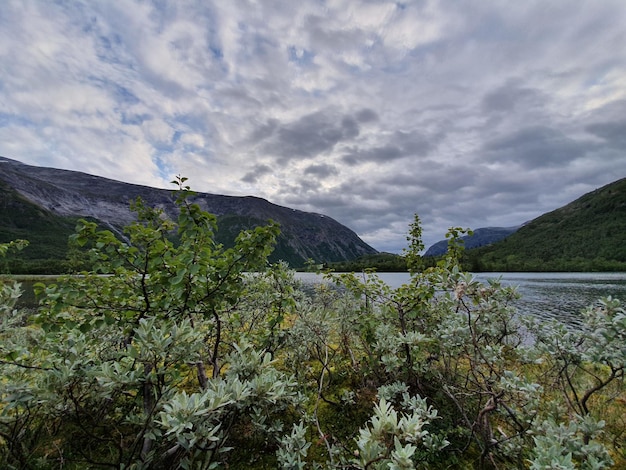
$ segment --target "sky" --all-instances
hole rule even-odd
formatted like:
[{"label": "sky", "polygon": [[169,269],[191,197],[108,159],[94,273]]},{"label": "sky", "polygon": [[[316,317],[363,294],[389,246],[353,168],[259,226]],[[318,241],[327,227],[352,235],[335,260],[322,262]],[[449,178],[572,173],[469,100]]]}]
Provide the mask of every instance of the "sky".
[{"label": "sky", "polygon": [[406,235],[415,213],[420,217],[426,247],[443,238],[449,227],[506,227],[522,224],[626,175],[626,2],[622,0],[459,0],[451,1],[319,0],[88,0],[2,0],[0,7],[0,155],[33,165],[80,171],[131,183],[170,189],[175,175],[185,176],[194,191],[237,196],[254,195],[280,205],[327,215],[346,225],[377,250],[399,253],[407,246]]}]

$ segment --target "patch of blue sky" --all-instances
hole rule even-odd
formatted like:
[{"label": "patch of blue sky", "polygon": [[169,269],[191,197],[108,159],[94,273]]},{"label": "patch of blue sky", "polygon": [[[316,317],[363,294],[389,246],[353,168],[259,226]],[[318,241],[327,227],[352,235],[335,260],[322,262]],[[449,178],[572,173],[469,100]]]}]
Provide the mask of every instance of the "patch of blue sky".
[{"label": "patch of blue sky", "polygon": [[132,64],[128,64],[128,60],[123,60],[119,52],[124,46],[122,39],[118,34],[113,34],[110,36],[99,35],[95,36],[96,50],[96,57],[101,61],[108,64],[119,65],[124,65],[132,68]]},{"label": "patch of blue sky", "polygon": [[150,144],[153,150],[154,151],[160,154],[169,154],[173,153],[175,149],[175,145],[171,142],[157,141],[159,142],[153,141],[151,141]]},{"label": "patch of blue sky", "polygon": [[29,119],[23,116],[8,113],[0,112],[0,127],[7,127],[11,125],[21,127],[36,127],[41,125],[41,122],[35,123]]},{"label": "patch of blue sky", "polygon": [[204,153],[203,149],[193,144],[187,144],[183,145],[183,151],[187,154],[204,154]]},{"label": "patch of blue sky", "polygon": [[152,119],[151,115],[146,113],[142,114],[134,114],[130,113],[122,112],[122,116],[121,123],[125,125],[140,125],[147,121]]},{"label": "patch of blue sky", "polygon": [[228,72],[228,66],[226,61],[224,61],[224,56],[223,49],[217,45],[211,43],[208,48],[211,54],[211,58],[213,59],[214,63],[219,65],[218,66],[223,74]]},{"label": "patch of blue sky", "polygon": [[183,132],[179,130],[175,130],[171,137],[167,140],[165,139],[151,140],[150,143],[154,150],[160,153],[172,153],[180,147],[179,142],[183,133]]},{"label": "patch of blue sky", "polygon": [[140,103],[139,98],[127,88],[106,78],[98,76],[91,75],[86,78],[90,83],[110,93],[117,103],[122,104],[128,104],[132,105]]},{"label": "patch of blue sky", "polygon": [[206,149],[201,146],[200,146],[193,142],[185,142],[182,146],[182,150],[186,153],[202,154],[206,154]]},{"label": "patch of blue sky", "polygon": [[174,174],[172,168],[160,154],[153,157],[153,161],[156,165],[158,170],[158,175],[161,179],[166,180],[173,178]]},{"label": "patch of blue sky", "polygon": [[158,26],[158,32],[161,33],[167,29],[173,18],[178,18],[180,14],[179,10],[190,8],[179,2],[173,2],[170,0],[153,0],[150,2],[152,7],[149,17],[151,21]]},{"label": "patch of blue sky", "polygon": [[212,57],[217,60],[222,60],[224,56],[223,49],[221,46],[221,37],[219,32],[220,28],[218,17],[218,14],[214,11],[215,7],[206,2],[206,3],[201,10],[195,12],[196,20],[200,22],[203,26],[206,43],[208,44],[208,49],[211,53]]},{"label": "patch of blue sky", "polygon": [[315,54],[311,51],[304,49],[298,48],[294,46],[289,46],[288,51],[289,61],[295,63],[300,66],[308,66],[312,64]]},{"label": "patch of blue sky", "polygon": [[362,79],[373,74],[373,72],[371,69],[367,70],[362,66],[348,63],[344,63],[343,66],[347,72],[353,76],[357,76]]},{"label": "patch of blue sky", "polygon": [[81,29],[84,33],[92,34],[98,31],[97,21],[97,17],[93,16],[92,17],[85,21]]},{"label": "patch of blue sky", "polygon": [[115,95],[115,98],[119,101],[121,101],[126,104],[136,104],[140,103],[140,99],[133,93],[126,88],[117,84],[112,84]]},{"label": "patch of blue sky", "polygon": [[83,22],[81,30],[92,39],[95,48],[95,52],[97,59],[104,63],[129,66],[128,59],[122,61],[124,47],[125,47],[123,39],[118,33],[112,32],[105,34],[99,22],[99,18],[91,13],[82,12],[82,15],[75,15],[76,20]]},{"label": "patch of blue sky", "polygon": [[211,51],[212,57],[219,60],[223,59],[223,50],[219,47],[215,45],[211,45],[210,44],[209,49]]},{"label": "patch of blue sky", "polygon": [[175,144],[179,140],[183,133],[189,131],[203,133],[203,134],[207,132],[206,125],[207,127],[207,122],[199,115],[192,112],[180,113],[165,119],[170,126],[176,131],[172,140]]}]

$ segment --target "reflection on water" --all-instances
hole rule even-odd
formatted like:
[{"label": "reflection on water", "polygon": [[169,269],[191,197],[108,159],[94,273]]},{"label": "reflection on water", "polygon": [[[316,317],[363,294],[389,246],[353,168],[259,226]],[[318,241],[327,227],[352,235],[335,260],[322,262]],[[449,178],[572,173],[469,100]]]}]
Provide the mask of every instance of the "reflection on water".
[{"label": "reflection on water", "polygon": [[585,307],[596,304],[599,298],[611,296],[626,302],[626,273],[482,273],[476,276],[481,281],[491,277],[501,278],[503,284],[518,286],[518,291],[522,297],[517,303],[518,311],[523,314],[532,314],[542,319],[549,320],[555,319],[571,325],[576,325],[580,323],[580,313]]},{"label": "reflection on water", "polygon": [[[555,319],[574,326],[580,324],[580,311],[588,306],[596,304],[598,299],[609,296],[619,299],[626,303],[626,273],[479,273],[474,276],[481,282],[486,282],[490,278],[500,279],[504,285],[516,286],[521,297],[515,304],[519,313],[534,315],[540,319],[551,320]],[[379,277],[392,287],[396,288],[408,281],[409,277],[408,273],[379,273]],[[321,277],[310,273],[297,273],[297,277],[307,283],[322,282]]]}]

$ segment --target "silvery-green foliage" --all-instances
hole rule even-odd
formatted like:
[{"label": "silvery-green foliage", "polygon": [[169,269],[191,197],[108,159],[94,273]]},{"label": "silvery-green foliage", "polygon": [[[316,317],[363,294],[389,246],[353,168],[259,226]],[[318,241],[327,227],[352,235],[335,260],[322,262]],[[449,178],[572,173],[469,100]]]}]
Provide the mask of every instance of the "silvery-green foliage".
[{"label": "silvery-green foliage", "polygon": [[381,364],[384,366],[385,370],[388,374],[397,374],[404,364],[404,359],[401,354],[400,348],[403,343],[401,335],[394,326],[388,323],[380,323],[375,330],[375,335],[376,341],[374,346],[376,351],[379,355]]},{"label": "silvery-green foliage", "polygon": [[[1,332],[10,332],[13,327],[20,326],[24,323],[24,314],[15,310],[16,305],[23,292],[20,283],[7,280],[0,280],[0,324]],[[28,243],[22,240],[19,240],[7,243],[0,243],[0,258],[3,258],[7,252],[14,249],[19,250],[23,249]],[[0,343],[0,357],[9,351]]]},{"label": "silvery-green foliage", "polygon": [[508,459],[514,447],[519,456],[527,432],[535,418],[540,388],[537,384],[512,371],[524,362],[525,351],[521,346],[520,328],[510,303],[518,296],[513,289],[503,287],[496,280],[485,284],[478,282],[471,274],[461,272],[455,264],[434,269],[425,274],[422,282],[426,282],[435,290],[435,294],[428,303],[422,306],[422,315],[429,327],[418,343],[428,354],[421,353],[419,349],[412,347],[413,358],[423,358],[420,366],[413,366],[413,370],[423,375],[430,384],[442,391],[453,411],[456,421],[473,430],[471,435],[485,460],[496,454]]},{"label": "silvery-green foliage", "polygon": [[[483,284],[458,267],[460,229],[452,229],[450,254],[435,267],[421,272],[417,252],[410,255],[411,280],[394,290],[373,274],[333,276],[342,287],[338,290],[323,285],[309,295],[299,294],[292,274],[281,264],[266,272],[248,273],[263,267],[276,227],[245,232],[234,249],[225,249],[214,242],[215,218],[180,199],[179,246],[164,235],[177,225],[138,203],[140,222],[128,229],[128,244],[86,223],[78,234],[79,241],[91,244],[96,258],[113,276],[86,274],[45,289],[49,301],[38,314],[27,317],[13,308],[20,289],[0,285],[0,434],[0,466],[22,468],[70,463],[77,459],[94,465],[102,463],[126,469],[169,468],[211,469],[235,463],[241,447],[253,459],[261,449],[276,449],[277,468],[365,468],[404,469],[428,467],[431,463],[462,464],[468,454],[480,467],[607,468],[611,461],[604,446],[603,423],[593,408],[602,402],[596,395],[618,394],[624,374],[626,318],[619,301],[608,298],[583,313],[585,329],[577,331],[559,326],[533,327],[535,343],[526,345],[512,303],[518,294],[494,280]],[[379,399],[367,424],[366,409],[376,388]],[[311,451],[312,440],[327,451]],[[615,426],[607,415],[607,434]],[[418,218],[410,233],[419,234]],[[412,240],[413,250],[422,244]]]},{"label": "silvery-green foliage", "polygon": [[328,350],[332,324],[332,313],[315,305],[308,300],[300,304],[287,338],[287,347],[285,351],[285,363],[299,380],[306,383],[307,379],[311,380],[311,386],[315,383],[315,374],[317,374],[317,364],[326,361],[322,351]]},{"label": "silvery-green foliage", "polygon": [[295,279],[294,274],[285,262],[280,262],[269,267],[266,271],[250,273],[244,277],[244,289],[234,305],[227,313],[229,328],[236,331],[245,332],[247,340],[254,344],[257,349],[261,349],[274,354],[284,347],[289,330],[285,327],[285,320],[296,314],[298,305],[302,301],[303,293],[300,288],[301,283]]},{"label": "silvery-green foliage", "polygon": [[315,366],[320,365],[327,372],[332,361],[339,363],[349,361],[353,369],[357,370],[360,365],[357,361],[362,358],[366,342],[362,335],[364,327],[363,322],[367,320],[356,304],[351,294],[343,293],[324,284],[318,284],[310,296],[298,299],[297,306],[291,319],[291,325],[285,344],[285,361],[293,370],[296,375],[300,377],[309,373],[314,373]]},{"label": "silvery-green foliage", "polygon": [[279,443],[279,448],[276,453],[277,457],[277,461],[279,468],[286,470],[301,470],[306,468],[306,457],[311,443],[307,441],[306,437],[307,427],[301,422],[293,425],[290,434],[282,436]]},{"label": "silvery-green foliage", "polygon": [[410,391],[407,383],[397,381],[386,385],[383,385],[378,388],[378,397],[392,403],[396,400],[398,396],[402,396]]},{"label": "silvery-green foliage", "polygon": [[16,310],[15,307],[22,293],[21,284],[17,282],[5,281],[0,281],[0,360],[17,363],[22,359],[29,354],[28,347],[32,339],[30,334],[21,328],[25,323],[27,314]]},{"label": "silvery-green foliage", "polygon": [[[350,290],[365,297],[376,321],[374,350],[383,366],[381,396],[390,399],[399,391],[397,382],[405,383],[410,390],[437,394],[441,404],[453,414],[447,418],[473,431],[467,437],[473,442],[457,444],[463,446],[475,445],[481,454],[481,465],[496,454],[503,458],[510,458],[501,451],[516,448],[518,460],[529,429],[534,421],[541,387],[521,373],[513,372],[521,364],[528,362],[529,356],[523,347],[519,324],[512,303],[518,296],[513,288],[504,287],[496,280],[481,284],[470,274],[461,271],[457,261],[462,249],[455,239],[462,232],[456,228],[451,235],[452,250],[437,267],[421,272],[414,271],[409,282],[397,289],[389,290],[368,279],[359,286],[357,277],[348,277]],[[373,447],[369,449],[373,455],[377,449]]]},{"label": "silvery-green foliage", "polygon": [[221,386],[188,395],[184,390],[177,393],[164,403],[158,416],[157,423],[163,428],[165,436],[174,435],[178,445],[189,451],[198,441],[206,441],[202,447],[207,449],[207,443],[220,441],[220,409],[233,403],[230,394],[226,392],[225,387]]},{"label": "silvery-green foliage", "polygon": [[361,338],[366,339],[369,362],[379,386],[390,378],[394,380],[407,380],[417,371],[421,372],[424,363],[420,360],[427,355],[430,339],[427,335],[431,318],[427,313],[434,291],[433,286],[427,282],[422,282],[423,277],[417,274],[412,277],[410,282],[397,289],[392,289],[377,276],[371,273],[360,276],[353,274],[345,274],[338,277],[342,285],[361,303],[362,313],[357,322],[362,326],[358,331]]},{"label": "silvery-green foliage", "polygon": [[231,451],[228,434],[233,425],[249,421],[252,426],[265,437],[266,441],[270,443],[282,436],[284,413],[288,408],[300,406],[301,398],[295,389],[295,383],[288,377],[274,368],[269,353],[257,351],[247,342],[234,346],[234,352],[229,355],[227,362],[230,366],[222,377],[209,381],[205,390],[189,395],[184,390],[177,393],[163,403],[157,419],[160,434],[167,445],[166,456],[174,455],[178,452],[184,451],[184,456],[181,461],[182,468],[210,468],[212,464],[220,461],[220,455]]},{"label": "silvery-green foliage", "polygon": [[544,354],[545,360],[552,368],[555,378],[566,398],[565,403],[576,413],[583,415],[591,413],[591,398],[612,384],[623,383],[626,366],[626,314],[618,299],[608,298],[598,300],[597,305],[588,307],[581,312],[582,326],[578,329],[568,328],[561,324],[555,323],[544,325],[535,325],[533,331],[536,337],[536,348]]},{"label": "silvery-green foliage", "polygon": [[254,349],[252,344],[245,342],[234,345],[234,351],[227,356],[228,367],[223,376],[223,380],[227,383],[245,382],[249,392],[245,397],[240,397],[236,402],[237,406],[250,406],[271,408],[273,413],[292,405],[297,405],[302,401],[297,389],[297,384],[292,377],[280,371],[274,367],[274,360],[269,353]]},{"label": "silvery-green foliage", "polygon": [[0,282],[0,315],[2,320],[4,321],[6,317],[14,313],[14,308],[22,293],[21,284],[17,282]]},{"label": "silvery-green foliage", "polygon": [[[128,227],[124,241],[84,220],[80,225],[74,241],[89,248],[98,269],[108,276],[91,273],[60,279],[59,285],[39,286],[40,293],[47,293],[47,302],[27,324],[2,337],[35,337],[37,346],[16,348],[8,341],[2,343],[11,360],[2,363],[1,410],[7,431],[1,444],[5,463],[27,468],[34,455],[66,462],[79,458],[90,464],[113,464],[121,468],[211,468],[220,462],[232,429],[262,419],[270,437],[279,432],[288,407],[295,406],[300,398],[293,390],[293,382],[271,365],[265,353],[241,346],[228,356],[241,332],[229,316],[246,288],[245,273],[263,268],[279,229],[273,224],[240,233],[233,248],[225,248],[214,241],[215,218],[187,200],[190,193],[179,178],[178,204],[180,211],[176,223],[139,201],[133,204],[139,220]],[[282,322],[281,298],[275,298],[260,323]],[[172,230],[177,229],[177,243],[172,242]]]},{"label": "silvery-green foliage", "polygon": [[[257,435],[261,436],[268,446],[273,444],[284,434],[285,421],[290,410],[299,410],[306,400],[299,390],[298,384],[292,376],[280,371],[274,366],[275,361],[268,352],[256,350],[252,345],[244,340],[241,344],[236,344],[233,351],[227,358],[228,367],[221,380],[225,383],[236,399],[230,407],[233,413],[234,423],[249,423]],[[214,384],[215,380],[208,385]]]},{"label": "silvery-green foliage", "polygon": [[626,365],[626,312],[618,299],[608,297],[599,300],[597,306],[591,306],[582,311],[582,316],[585,328],[583,332],[586,342],[582,357],[583,361],[587,361],[605,364],[614,369],[624,369]]},{"label": "silvery-green foliage", "polygon": [[[161,407],[163,401],[173,394],[187,379],[188,364],[194,364],[199,360],[203,345],[204,334],[191,326],[189,319],[180,320],[147,318],[140,320],[134,331],[134,341],[116,351],[110,338],[108,346],[102,340],[98,343],[105,346],[95,357],[107,359],[96,362],[93,373],[103,398],[113,398],[130,389],[140,389],[145,384],[150,384],[155,398],[154,404],[155,412]],[[137,408],[138,420],[142,419],[143,411]],[[97,333],[104,335],[106,329],[100,328]],[[129,417],[135,417],[134,413],[129,413]]]},{"label": "silvery-green foliage", "polygon": [[595,420],[589,416],[575,418],[568,423],[557,423],[552,420],[547,420],[540,423],[534,431],[534,446],[529,463],[532,470],[547,469],[580,470],[598,470],[612,467],[613,462],[605,447],[595,440],[600,436],[604,427],[604,422]]},{"label": "silvery-green foliage", "polygon": [[522,375],[517,371],[505,370],[500,379],[499,388],[513,398],[508,404],[509,409],[513,411],[518,420],[520,420],[526,425],[530,426],[534,421],[540,406],[541,395],[543,392],[543,386]]},{"label": "silvery-green foliage", "polygon": [[[22,292],[19,283],[8,281],[0,281],[0,455],[0,467],[5,468],[18,468],[20,463],[29,461],[34,452],[33,448],[38,446],[38,435],[45,423],[40,422],[33,426],[34,418],[38,416],[42,409],[48,409],[45,397],[40,398],[37,393],[39,386],[32,378],[31,364],[38,362],[33,358],[38,355],[35,346],[41,337],[37,331],[31,331],[25,328],[26,315],[14,308]],[[10,244],[0,244],[0,257],[12,246]]]},{"label": "silvery-green foliage", "polygon": [[[191,394],[181,388],[188,379],[187,360],[194,364],[194,352],[202,348],[203,333],[192,328],[189,321],[142,319],[135,330],[133,343],[125,346],[115,342],[114,328],[107,326],[83,332],[74,327],[64,327],[40,336],[36,355],[15,358],[29,365],[28,369],[5,366],[3,372],[8,381],[4,383],[1,392],[4,404],[0,424],[8,430],[44,418],[51,424],[56,418],[68,422],[79,421],[95,429],[112,430],[123,426],[127,439],[136,431],[135,440],[149,438],[153,444],[150,450],[141,456],[129,457],[126,464],[133,468],[150,467],[150,462],[176,462],[182,468],[212,468],[227,450],[229,425],[249,419],[270,440],[281,434],[286,408],[300,405],[301,397],[295,390],[294,382],[273,367],[268,353],[254,351],[249,344],[237,345],[228,360],[233,366],[223,377],[209,381],[205,390]],[[154,399],[150,413],[143,408],[141,396],[132,392],[141,389],[149,383]],[[100,436],[101,441],[113,444],[118,437],[114,434]],[[17,443],[29,444],[23,434],[10,436]],[[124,411],[123,417],[111,412],[112,404]]]},{"label": "silvery-green foliage", "polygon": [[342,449],[334,445],[332,435],[319,418],[319,411],[322,403],[332,403],[335,407],[342,403],[347,406],[355,403],[355,394],[349,390],[330,387],[336,380],[334,375],[340,373],[353,374],[359,370],[364,343],[360,334],[360,312],[353,301],[351,294],[343,293],[321,283],[307,298],[301,299],[292,321],[284,352],[284,362],[293,372],[299,383],[302,390],[311,394],[313,407],[310,420],[326,450],[327,466],[332,469],[342,458]]},{"label": "silvery-green foliage", "polygon": [[[405,391],[402,396],[401,411],[397,411],[393,404],[382,396],[374,408],[374,414],[364,428],[360,429],[357,440],[358,458],[354,462],[357,468],[376,468],[413,469],[419,460],[425,460],[428,455],[439,451],[449,444],[445,439],[433,438],[426,428],[437,415],[437,411],[427,405],[425,400],[418,396],[411,396]],[[397,393],[388,387],[383,393],[395,395]],[[399,391],[404,387],[397,386],[393,387]],[[422,451],[416,454],[418,450]]]}]

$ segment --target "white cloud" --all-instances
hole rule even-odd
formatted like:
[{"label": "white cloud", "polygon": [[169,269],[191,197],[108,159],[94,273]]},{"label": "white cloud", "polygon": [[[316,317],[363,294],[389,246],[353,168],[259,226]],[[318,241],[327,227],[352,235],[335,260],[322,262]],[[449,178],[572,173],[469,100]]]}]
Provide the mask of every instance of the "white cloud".
[{"label": "white cloud", "polygon": [[175,131],[169,124],[162,119],[150,119],[146,120],[141,124],[141,128],[146,139],[155,146],[169,144],[172,140]]},{"label": "white cloud", "polygon": [[197,133],[184,133],[180,139],[180,142],[185,145],[187,145],[199,148],[203,148],[205,145],[205,141],[202,135]]},{"label": "white cloud", "polygon": [[619,0],[580,2],[575,9],[567,0],[507,3],[479,0],[462,3],[345,0],[292,2],[214,1],[147,2],[120,0],[113,2],[5,2],[0,23],[0,154],[29,163],[79,170],[136,183],[167,187],[174,174],[188,175],[195,190],[229,194],[254,194],[282,204],[327,214],[354,229],[377,249],[398,251],[405,245],[405,233],[415,211],[423,215],[427,245],[441,238],[449,225],[514,225],[566,203],[582,193],[626,175],[620,132],[626,92],[626,5]]}]

